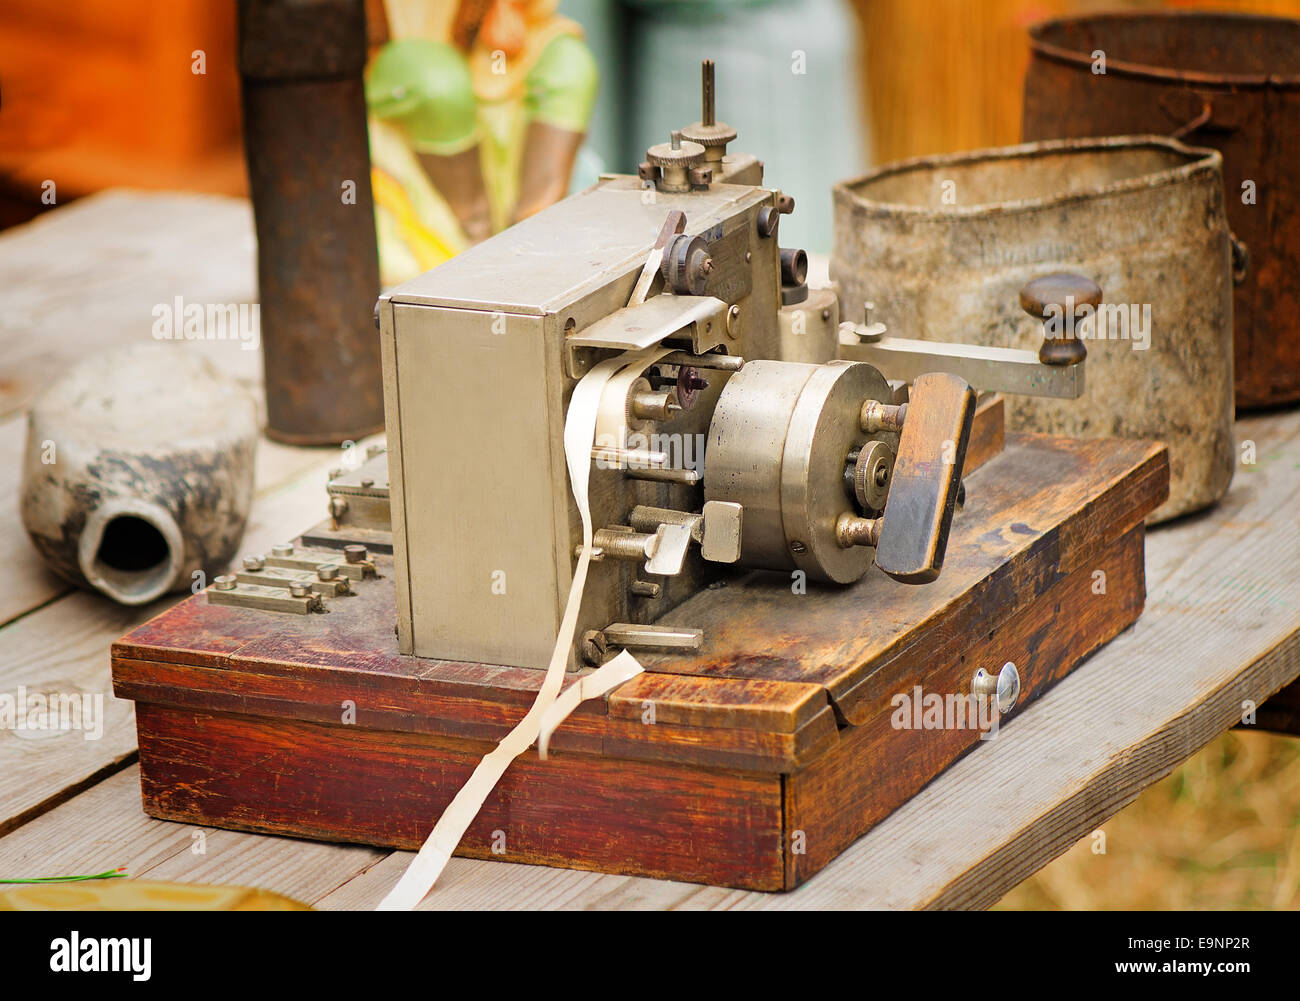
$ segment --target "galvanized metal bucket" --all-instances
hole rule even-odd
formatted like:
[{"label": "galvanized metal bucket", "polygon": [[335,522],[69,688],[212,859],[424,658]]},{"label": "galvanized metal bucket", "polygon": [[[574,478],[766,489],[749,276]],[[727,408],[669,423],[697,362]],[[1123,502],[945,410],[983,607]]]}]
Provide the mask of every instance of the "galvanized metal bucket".
[{"label": "galvanized metal bucket", "polygon": [[1300,20],[1233,14],[1167,12],[1109,14],[1044,22],[1031,30],[1032,57],[1025,83],[1023,134],[1025,140],[1145,133],[1163,134],[1222,151],[1228,221],[1249,254],[1249,266],[1234,296],[1237,406],[1252,407],[1300,401],[1300,54]]},{"label": "galvanized metal bucket", "polygon": [[1055,271],[1075,271],[1100,283],[1106,304],[1083,334],[1088,352],[1085,395],[1076,401],[1007,396],[1007,423],[1014,429],[1088,437],[1111,436],[1164,440],[1170,448],[1170,498],[1147,520],[1160,521],[1211,504],[1225,493],[1234,469],[1231,263],[1219,155],[1157,136],[1047,142],[899,162],[834,187],[835,237],[830,276],[840,283],[845,312],[854,317],[864,302],[874,303],[872,316],[897,336],[1037,350],[1044,336],[1043,323],[1020,310],[1018,291],[1032,279]]}]

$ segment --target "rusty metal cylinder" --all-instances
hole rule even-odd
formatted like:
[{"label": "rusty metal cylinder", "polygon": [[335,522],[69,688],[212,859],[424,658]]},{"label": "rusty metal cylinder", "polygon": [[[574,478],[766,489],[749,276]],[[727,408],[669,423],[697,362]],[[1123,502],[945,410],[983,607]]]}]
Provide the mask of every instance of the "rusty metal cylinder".
[{"label": "rusty metal cylinder", "polygon": [[1157,522],[1211,504],[1226,492],[1234,471],[1233,404],[1232,282],[1220,154],[1157,137],[1120,137],[1039,143],[899,162],[835,187],[835,233],[830,275],[841,287],[846,314],[863,301],[874,302],[873,316],[895,336],[1039,351],[1045,324],[1022,309],[1019,292],[1029,281],[1054,272],[1077,272],[1101,285],[1103,304],[1077,331],[1087,347],[1086,391],[1077,401],[1009,394],[1005,406],[1010,429],[1085,437],[1113,436],[1165,441],[1170,448],[1171,496],[1148,520]]},{"label": "rusty metal cylinder", "polygon": [[1104,14],[1045,22],[1030,31],[1032,56],[1025,83],[1023,134],[1025,140],[1155,133],[1222,152],[1228,222],[1240,243],[1237,263],[1241,279],[1234,292],[1236,404],[1242,408],[1300,402],[1300,226],[1293,221],[1300,217],[1300,20],[1247,15],[1186,12]]},{"label": "rusty metal cylinder", "polygon": [[246,158],[257,231],[261,327],[269,437],[296,445],[335,444],[381,430],[384,425],[380,343],[372,312],[380,290],[363,83],[367,46],[364,0],[239,0],[239,51]]}]

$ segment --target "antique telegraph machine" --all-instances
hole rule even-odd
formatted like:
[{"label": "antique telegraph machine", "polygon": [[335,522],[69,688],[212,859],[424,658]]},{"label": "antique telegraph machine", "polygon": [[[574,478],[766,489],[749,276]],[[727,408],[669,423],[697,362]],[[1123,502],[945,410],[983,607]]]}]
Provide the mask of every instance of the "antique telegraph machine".
[{"label": "antique telegraph machine", "polygon": [[[834,288],[810,288],[805,252],[781,245],[781,220],[795,200],[765,185],[761,161],[730,149],[738,132],[715,118],[711,65],[705,64],[702,118],[649,148],[636,176],[611,176],[381,297],[377,309],[384,363],[387,451],[330,478],[328,517],[119,641],[114,650],[115,691],[137,701],[145,808],[154,816],[336,840],[415,847],[482,756],[527,710],[558,643],[572,681],[627,648],[646,671],[578,709],[555,733],[549,760],[524,753],[488,797],[459,850],[489,858],[492,831],[505,829],[510,859],[769,889],[789,888],[804,880],[981,738],[980,729],[898,725],[895,696],[922,689],[986,700],[999,716],[1041,692],[1141,613],[1143,520],[1168,490],[1164,449],[1156,444],[1002,435],[1000,392],[1077,397],[1086,365],[1082,343],[1047,334],[1040,352],[937,344],[872,324],[867,303],[839,303]],[[1085,277],[1056,274],[1027,283],[1020,301],[1037,323],[1102,295]],[[784,831],[807,831],[808,851],[791,852]],[[570,594],[580,562],[586,585]]]}]

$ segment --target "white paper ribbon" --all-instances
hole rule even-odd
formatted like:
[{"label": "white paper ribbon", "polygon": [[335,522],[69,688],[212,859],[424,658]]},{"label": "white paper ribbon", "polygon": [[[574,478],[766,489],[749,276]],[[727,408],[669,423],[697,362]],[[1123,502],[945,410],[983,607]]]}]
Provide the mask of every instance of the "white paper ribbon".
[{"label": "white paper ribbon", "polygon": [[589,498],[591,456],[602,399],[609,382],[630,372],[634,376],[669,351],[658,346],[604,360],[581,379],[573,391],[566,417],[564,439],[568,471],[583,530],[582,547],[552,656],[536,699],[527,714],[480,763],[450,803],[402,877],[376,909],[381,910],[409,910],[417,906],[430,891],[486,799],[512,761],[538,740],[539,754],[544,760],[552,733],[582,700],[601,696],[644,670],[627,650],[559,694],[571,650],[591,557],[593,534]]}]

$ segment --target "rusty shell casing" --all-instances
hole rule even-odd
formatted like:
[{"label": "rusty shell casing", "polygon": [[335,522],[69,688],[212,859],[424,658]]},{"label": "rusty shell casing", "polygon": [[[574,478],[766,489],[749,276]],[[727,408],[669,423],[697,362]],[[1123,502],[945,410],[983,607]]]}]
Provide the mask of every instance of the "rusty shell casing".
[{"label": "rusty shell casing", "polygon": [[1222,153],[1228,223],[1246,252],[1237,247],[1235,266],[1244,270],[1234,291],[1236,405],[1245,408],[1300,402],[1300,226],[1293,223],[1300,215],[1300,20],[1235,14],[1166,12],[1110,14],[1048,21],[1030,30],[1031,60],[1024,85],[1023,138],[1027,140],[1147,133],[1168,135],[1194,145],[1214,147]]},{"label": "rusty shell casing", "polygon": [[363,0],[241,0],[239,7],[239,51],[246,157],[257,232],[261,325],[269,437],[292,444],[334,444],[376,432],[384,427],[380,343],[372,312],[380,289],[363,82],[367,40]]},{"label": "rusty shell casing", "polygon": [[1103,304],[1082,333],[1087,350],[1086,387],[1081,398],[1067,400],[1008,394],[1005,405],[1009,429],[1084,437],[1112,436],[1164,441],[1170,450],[1170,497],[1147,520],[1155,522],[1207,506],[1225,493],[1234,472],[1232,282],[1219,153],[1151,136],[1056,141],[901,161],[834,187],[834,242],[830,270],[848,316],[870,300],[874,316],[898,337],[1038,350],[1044,339],[1044,322],[1022,310],[1018,294],[1029,281],[1057,271],[1077,272],[1098,282]]}]

